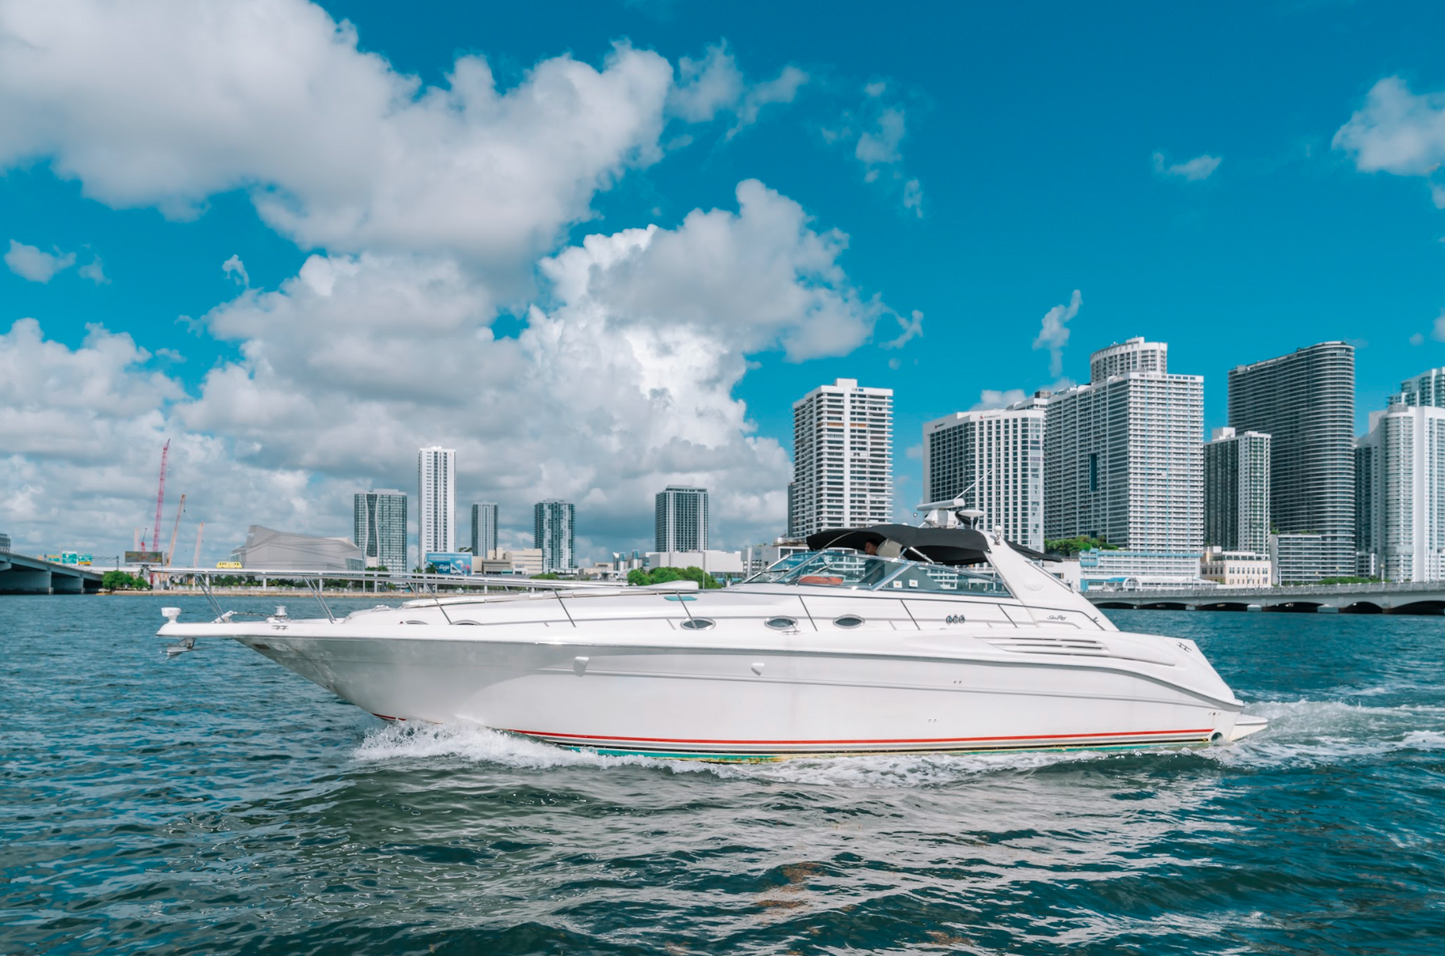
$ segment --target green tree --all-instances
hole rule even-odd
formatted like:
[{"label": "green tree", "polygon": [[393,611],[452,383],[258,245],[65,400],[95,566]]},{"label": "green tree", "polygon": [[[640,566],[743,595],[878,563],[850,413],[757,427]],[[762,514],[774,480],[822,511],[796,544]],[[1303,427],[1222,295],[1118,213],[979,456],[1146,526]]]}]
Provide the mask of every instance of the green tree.
[{"label": "green tree", "polygon": [[561,580],[560,575],[554,572],[546,572],[532,576],[532,580]]},{"label": "green tree", "polygon": [[114,570],[103,573],[102,586],[106,591],[127,590],[150,590],[150,584],[142,578],[134,576],[124,571]]},{"label": "green tree", "polygon": [[1104,539],[1087,536],[1081,536],[1072,538],[1051,540],[1045,540],[1045,551],[1067,557],[1092,549],[1105,550],[1118,550],[1118,546],[1110,544]]},{"label": "green tree", "polygon": [[646,586],[652,583],[646,570],[640,568],[636,568],[629,571],[627,577],[627,584],[634,586]]}]

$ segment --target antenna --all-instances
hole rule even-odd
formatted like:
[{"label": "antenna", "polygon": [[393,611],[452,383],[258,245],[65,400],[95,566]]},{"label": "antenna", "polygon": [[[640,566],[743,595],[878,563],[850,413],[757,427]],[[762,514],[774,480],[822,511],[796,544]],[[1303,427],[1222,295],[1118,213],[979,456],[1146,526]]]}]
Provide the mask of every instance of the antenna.
[{"label": "antenna", "polygon": [[161,459],[155,517],[150,551],[158,550],[160,526],[162,513],[169,443],[169,439],[164,443]]}]

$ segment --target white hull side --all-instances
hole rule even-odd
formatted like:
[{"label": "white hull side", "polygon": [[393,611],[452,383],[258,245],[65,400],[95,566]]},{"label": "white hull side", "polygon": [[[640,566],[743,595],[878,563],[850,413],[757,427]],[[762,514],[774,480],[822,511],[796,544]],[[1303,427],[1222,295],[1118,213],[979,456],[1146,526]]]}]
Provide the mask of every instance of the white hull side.
[{"label": "white hull side", "polygon": [[1179,686],[1179,667],[1141,661],[1047,655],[912,656],[726,647],[678,648],[620,644],[270,635],[240,639],[267,656],[376,715],[390,719],[473,724],[566,745],[611,751],[742,759],[864,752],[921,752],[1197,744],[1230,737],[1240,706],[1229,694],[1216,695]]}]

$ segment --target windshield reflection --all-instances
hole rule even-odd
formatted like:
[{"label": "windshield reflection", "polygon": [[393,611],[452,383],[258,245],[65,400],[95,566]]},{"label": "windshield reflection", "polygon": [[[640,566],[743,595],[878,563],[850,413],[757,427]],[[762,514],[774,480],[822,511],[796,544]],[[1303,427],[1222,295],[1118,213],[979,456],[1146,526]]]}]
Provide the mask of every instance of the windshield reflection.
[{"label": "windshield reflection", "polygon": [[876,590],[951,592],[963,591],[1008,596],[1009,592],[991,570],[974,571],[938,564],[924,564],[900,558],[889,559],[850,551],[801,552],[788,556],[743,583],[767,583]]}]

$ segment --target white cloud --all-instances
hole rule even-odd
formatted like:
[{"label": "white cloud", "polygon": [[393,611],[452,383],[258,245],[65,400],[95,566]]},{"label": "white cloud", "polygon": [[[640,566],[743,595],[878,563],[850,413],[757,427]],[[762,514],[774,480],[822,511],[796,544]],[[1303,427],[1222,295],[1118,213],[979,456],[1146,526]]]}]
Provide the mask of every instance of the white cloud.
[{"label": "white cloud", "polygon": [[1439,314],[1434,321],[1432,330],[1431,337],[1437,341],[1445,342],[1445,308],[1442,308]]},{"label": "white cloud", "polygon": [[901,328],[901,332],[896,338],[880,343],[880,347],[886,349],[895,349],[900,348],[914,338],[922,336],[922,322],[924,315],[920,310],[913,310],[910,317],[895,314],[895,318]]},{"label": "white cloud", "polygon": [[12,239],[8,251],[3,258],[8,268],[14,273],[30,281],[47,283],[58,273],[73,266],[76,260],[75,253],[61,253],[57,247],[54,254],[47,253],[37,247],[24,244]]},{"label": "white cloud", "polygon": [[97,285],[110,284],[111,280],[104,272],[102,258],[98,255],[94,255],[90,262],[78,268],[78,275],[93,282]]},{"label": "white cloud", "polygon": [[[1433,177],[1445,158],[1445,92],[1415,95],[1399,76],[1380,79],[1368,93],[1365,103],[1335,134],[1331,145],[1353,157],[1357,170],[1368,173],[1381,172],[1410,177]],[[1432,201],[1436,208],[1445,209],[1445,186],[1433,181],[1429,186]]]},{"label": "white cloud", "polygon": [[[188,493],[188,515],[207,522],[207,540],[234,547],[251,521],[322,534],[349,534],[350,493],[369,485],[412,487],[416,447],[439,441],[459,448],[459,498],[501,500],[506,524],[523,525],[532,501],[553,494],[577,501],[583,551],[638,539],[649,525],[653,493],[668,481],[710,486],[720,544],[770,539],[781,528],[790,463],[778,442],[759,436],[734,391],[754,353],[778,350],[789,362],[846,354],[872,339],[880,318],[898,322],[893,348],[921,334],[921,313],[899,313],[852,283],[840,263],[848,236],[816,226],[799,204],[749,179],[737,186],[737,209],[695,210],[674,228],[617,229],[558,250],[558,235],[590,215],[593,195],[661,154],[657,139],[669,116],[733,115],[734,131],[795,94],[807,76],[791,66],[767,83],[732,85],[720,47],[692,71],[693,83],[721,69],[687,106],[673,97],[672,67],[658,55],[619,45],[600,70],[562,56],[537,63],[512,89],[499,89],[481,57],[460,57],[443,87],[427,87],[358,47],[354,29],[302,0],[248,0],[223,6],[144,0],[120,7],[94,0],[67,5],[0,1],[0,167],[42,159],[93,197],[116,206],[157,205],[173,216],[195,215],[217,190],[247,189],[263,220],[304,247],[325,247],[276,289],[254,288],[238,255],[221,265],[239,284],[234,298],[187,324],[234,344],[237,358],[213,368],[191,395],[158,369],[185,358],[96,328],[80,349],[45,341],[34,322],[0,338],[0,373],[23,366],[32,398],[0,405],[0,523],[47,547],[129,543],[129,528],[149,521],[157,452],[172,437],[172,486]],[[499,301],[515,305],[537,280],[544,286],[516,338],[492,333]],[[53,401],[57,389],[86,400]]]},{"label": "white cloud", "polygon": [[1024,389],[1016,389],[1002,390],[985,389],[981,391],[979,400],[971,407],[971,411],[985,410],[1003,408],[1024,400],[1028,396]]},{"label": "white cloud", "polygon": [[229,276],[239,285],[246,288],[250,288],[250,279],[244,264],[238,254],[234,254],[222,264],[223,273]]},{"label": "white cloud", "polygon": [[1379,80],[1368,93],[1364,107],[1357,111],[1336,133],[1332,141],[1333,147],[1353,155],[1357,169],[1363,172],[1383,171],[1402,176],[1429,176],[1445,159],[1445,93],[1415,95],[1401,77],[1393,76]]},{"label": "white cloud", "polygon": [[1159,175],[1181,178],[1187,181],[1201,181],[1209,178],[1222,162],[1221,157],[1204,154],[1181,163],[1168,164],[1163,152],[1155,152],[1152,157],[1155,172]]},{"label": "white cloud", "polygon": [[908,127],[906,111],[900,103],[886,101],[889,85],[884,81],[876,81],[865,85],[865,97],[858,114],[845,113],[837,126],[820,130],[827,143],[853,143],[853,156],[863,165],[865,183],[879,183],[892,194],[899,196],[902,206],[919,217],[923,216],[924,191],[919,178],[907,176],[901,144],[906,140]]},{"label": "white cloud", "polygon": [[1057,305],[1050,309],[1042,319],[1040,331],[1033,344],[1033,349],[1047,348],[1050,352],[1051,375],[1056,376],[1062,375],[1062,350],[1067,345],[1070,335],[1067,323],[1076,316],[1081,305],[1081,292],[1075,289],[1068,305]]},{"label": "white cloud", "polygon": [[1424,343],[1425,339],[1424,335],[1422,333],[1416,332],[1409,337],[1409,341],[1412,346],[1419,346]]},{"label": "white cloud", "polygon": [[591,197],[631,167],[654,162],[672,70],[661,56],[619,45],[599,70],[566,56],[540,61],[514,89],[499,89],[486,59],[458,57],[443,88],[397,72],[380,56],[359,51],[355,29],[305,0],[258,0],[220,5],[171,0],[141,0],[121,5],[95,0],[69,3],[9,2],[0,10],[0,166],[48,155],[57,175],[81,180],[85,194],[117,207],[157,205],[173,216],[195,215],[211,193],[245,187],[265,221],[303,246],[343,251],[392,250],[455,254],[476,265],[522,269],[568,225],[588,217]]},{"label": "white cloud", "polygon": [[682,56],[678,63],[678,81],[668,96],[668,113],[693,123],[707,122],[724,112],[731,113],[736,121],[726,134],[729,139],[746,127],[756,122],[763,108],[770,105],[791,103],[802,86],[808,82],[810,75],[796,66],[788,65],[773,80],[749,85],[724,42],[707,48],[701,61]]}]

